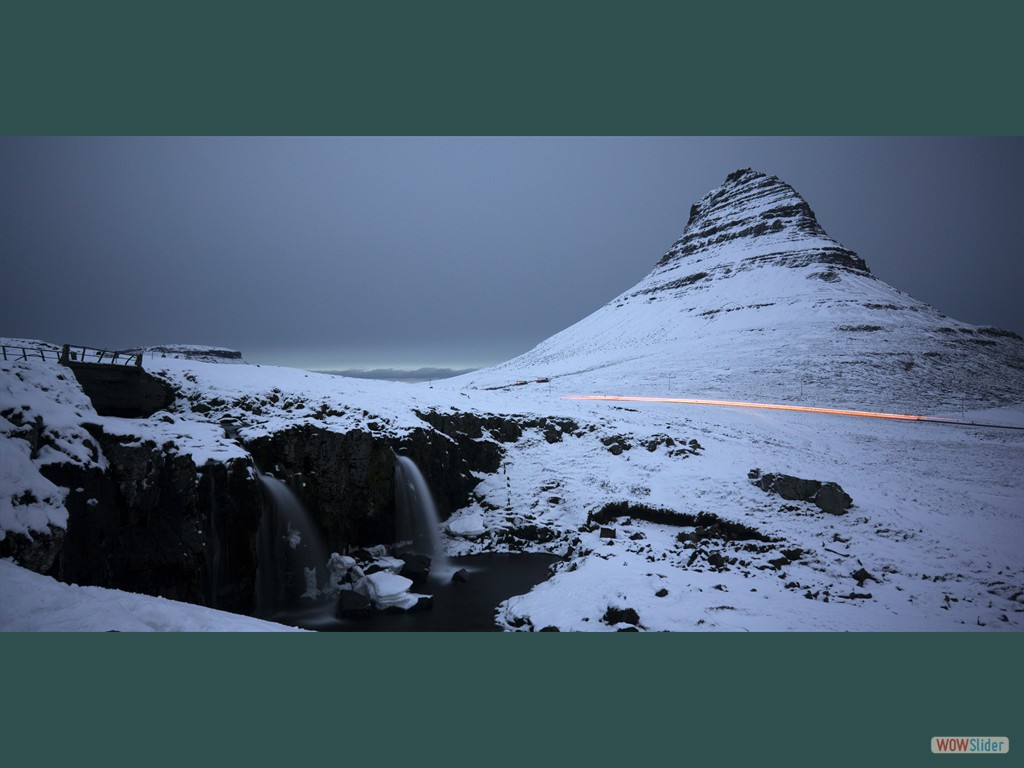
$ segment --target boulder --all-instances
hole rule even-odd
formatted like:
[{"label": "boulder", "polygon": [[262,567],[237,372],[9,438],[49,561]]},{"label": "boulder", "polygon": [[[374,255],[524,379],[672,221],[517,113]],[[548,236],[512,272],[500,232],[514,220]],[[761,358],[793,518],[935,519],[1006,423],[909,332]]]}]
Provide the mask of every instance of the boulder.
[{"label": "boulder", "polygon": [[604,615],[602,620],[609,625],[613,625],[621,623],[636,625],[640,622],[638,613],[633,608],[617,608],[609,606]]},{"label": "boulder", "polygon": [[361,618],[369,615],[372,607],[369,599],[367,596],[349,589],[340,591],[335,611],[336,618]]},{"label": "boulder", "polygon": [[871,580],[880,583],[878,579],[868,572],[863,567],[851,574],[851,578],[857,581],[859,587],[863,587],[866,580]]},{"label": "boulder", "polygon": [[402,571],[403,576],[408,577],[415,584],[422,584],[426,582],[430,572],[431,562],[431,558],[425,555],[410,553],[403,553],[402,557],[404,564]]},{"label": "boulder", "polygon": [[836,515],[844,514],[853,503],[852,498],[836,483],[805,479],[783,474],[767,474],[761,475],[759,470],[752,470],[748,475],[752,483],[768,493],[775,493],[785,500],[810,502],[826,513]]},{"label": "boulder", "polygon": [[852,505],[852,498],[837,484],[833,482],[825,482],[815,496],[813,502],[823,511],[829,514],[838,515],[845,514]]}]

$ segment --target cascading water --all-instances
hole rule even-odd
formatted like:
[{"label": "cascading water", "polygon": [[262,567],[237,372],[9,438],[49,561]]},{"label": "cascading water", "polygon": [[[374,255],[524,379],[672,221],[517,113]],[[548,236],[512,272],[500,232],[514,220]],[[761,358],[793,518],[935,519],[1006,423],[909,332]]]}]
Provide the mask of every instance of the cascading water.
[{"label": "cascading water", "polygon": [[266,493],[266,501],[258,533],[257,570],[256,578],[257,614],[269,617],[278,611],[296,605],[302,598],[315,599],[319,596],[319,588],[326,580],[327,549],[319,531],[301,502],[285,483],[270,475],[257,473]]},{"label": "cascading water", "polygon": [[413,542],[408,548],[415,552],[431,557],[430,578],[450,578],[455,569],[450,563],[441,535],[441,524],[429,487],[415,463],[407,456],[397,456],[395,472],[397,526],[400,539]]},{"label": "cascading water", "polygon": [[220,608],[220,577],[222,564],[221,551],[221,544],[217,522],[219,517],[215,481],[212,473],[209,480],[210,492],[210,526],[207,538],[204,546],[207,565],[208,597],[210,607]]}]

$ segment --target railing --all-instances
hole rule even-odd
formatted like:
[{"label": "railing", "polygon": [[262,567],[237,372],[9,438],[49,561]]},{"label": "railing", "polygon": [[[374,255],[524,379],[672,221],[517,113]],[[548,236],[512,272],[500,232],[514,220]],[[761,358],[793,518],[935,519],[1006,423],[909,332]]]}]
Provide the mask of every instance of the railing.
[{"label": "railing", "polygon": [[142,352],[111,351],[79,345],[69,345],[65,344],[59,351],[55,348],[43,347],[29,347],[14,345],[0,345],[0,356],[5,361],[20,360],[31,361],[36,359],[43,361],[52,360],[67,365],[75,363],[83,363],[142,367]]},{"label": "railing", "polygon": [[142,352],[111,351],[77,345],[73,346],[65,344],[62,348],[58,361],[66,365],[74,363],[84,363],[118,365],[133,365],[137,367],[142,367]]},{"label": "railing", "polygon": [[4,361],[15,360],[33,360],[37,358],[44,361],[49,360],[59,361],[60,357],[60,351],[50,348],[17,346],[11,345],[0,345],[0,352]]}]

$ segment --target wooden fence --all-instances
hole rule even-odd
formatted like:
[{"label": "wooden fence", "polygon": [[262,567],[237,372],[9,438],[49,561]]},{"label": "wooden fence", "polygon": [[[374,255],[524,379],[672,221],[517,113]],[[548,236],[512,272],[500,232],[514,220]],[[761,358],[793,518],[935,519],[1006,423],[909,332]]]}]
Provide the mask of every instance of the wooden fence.
[{"label": "wooden fence", "polygon": [[32,360],[39,359],[44,361],[49,360],[59,361],[60,357],[60,352],[56,349],[50,348],[30,347],[6,345],[0,345],[0,352],[4,361],[17,360]]},{"label": "wooden fence", "polygon": [[142,366],[142,352],[111,351],[79,345],[64,345],[59,351],[55,348],[0,345],[0,355],[4,361],[19,360],[31,361],[37,359],[43,361],[51,360],[67,365],[74,363],[81,363]]},{"label": "wooden fence", "polygon": [[59,361],[64,364],[81,363],[120,365],[126,366],[131,365],[142,367],[142,352],[108,351],[108,350],[76,345],[72,346],[65,344],[60,353]]}]

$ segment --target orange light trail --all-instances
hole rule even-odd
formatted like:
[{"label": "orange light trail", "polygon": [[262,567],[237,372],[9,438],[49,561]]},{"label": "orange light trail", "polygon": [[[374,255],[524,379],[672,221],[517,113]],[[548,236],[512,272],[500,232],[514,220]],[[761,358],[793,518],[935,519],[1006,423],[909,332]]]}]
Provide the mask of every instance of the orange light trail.
[{"label": "orange light trail", "polygon": [[900,414],[802,406],[688,398],[634,397],[622,396],[582,395],[580,396],[564,396],[564,399],[610,401],[668,403],[733,407],[803,412],[905,421],[928,422],[960,424],[967,424],[961,420],[931,417],[920,415]]}]

